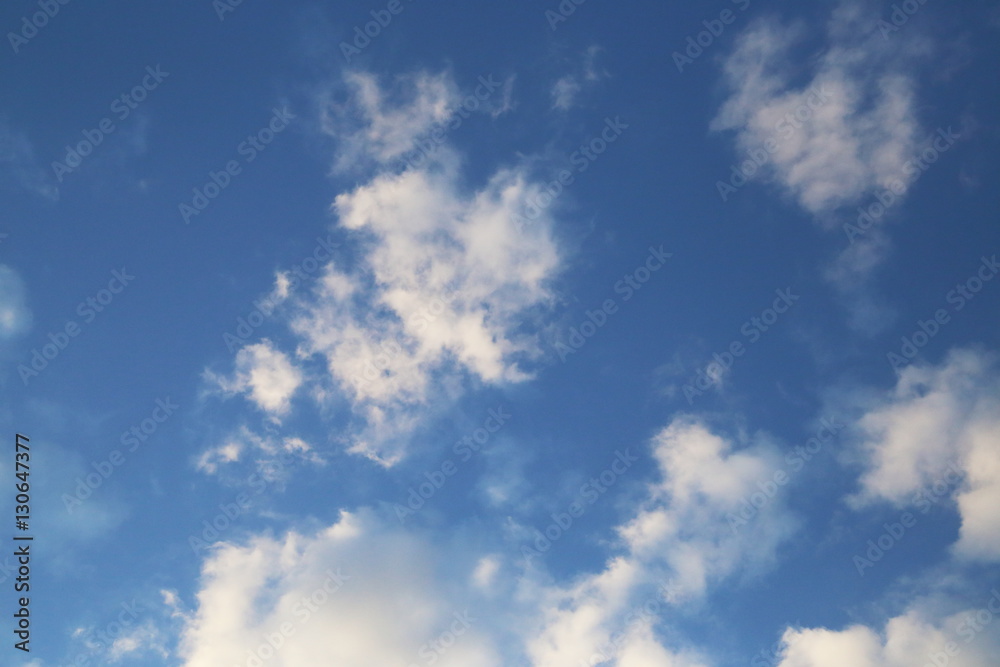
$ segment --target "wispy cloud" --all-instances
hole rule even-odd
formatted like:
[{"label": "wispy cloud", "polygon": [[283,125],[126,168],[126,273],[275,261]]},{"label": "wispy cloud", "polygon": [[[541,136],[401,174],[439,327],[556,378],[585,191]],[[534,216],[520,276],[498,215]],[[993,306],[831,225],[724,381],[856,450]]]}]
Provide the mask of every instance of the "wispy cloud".
[{"label": "wispy cloud", "polygon": [[572,71],[560,77],[553,85],[551,90],[552,108],[563,111],[567,111],[577,105],[579,96],[585,91],[592,88],[603,79],[609,77],[608,73],[599,63],[603,48],[592,44],[581,56],[579,63],[575,64]]},{"label": "wispy cloud", "polygon": [[8,119],[0,114],[0,173],[8,180],[18,187],[49,200],[59,200],[59,192],[51,177],[38,163],[32,143],[26,134],[12,127]]},{"label": "wispy cloud", "polygon": [[8,339],[25,332],[31,327],[32,315],[26,303],[26,292],[24,283],[16,271],[8,266],[0,264],[0,339]]}]

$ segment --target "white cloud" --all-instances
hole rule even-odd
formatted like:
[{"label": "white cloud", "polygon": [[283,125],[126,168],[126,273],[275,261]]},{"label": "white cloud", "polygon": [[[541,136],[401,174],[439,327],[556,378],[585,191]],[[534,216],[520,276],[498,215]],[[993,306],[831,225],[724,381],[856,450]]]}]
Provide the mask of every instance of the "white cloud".
[{"label": "white cloud", "polygon": [[[676,633],[657,634],[672,606],[701,598],[708,587],[769,564],[794,523],[779,496],[739,535],[733,534],[725,513],[738,510],[742,498],[758,490],[757,482],[771,478],[778,463],[773,447],[761,438],[738,446],[691,418],[678,418],[651,441],[662,478],[649,484],[638,512],[619,529],[625,554],[611,557],[602,570],[556,585],[532,568],[519,578],[502,553],[471,554],[463,541],[443,546],[400,527],[386,525],[371,512],[343,513],[336,524],[308,535],[258,536],[243,545],[217,544],[205,562],[196,611],[172,614],[185,622],[181,651],[185,667],[220,664],[242,664],[287,622],[291,630],[270,659],[275,666],[427,664],[427,655],[435,655],[437,665],[470,667],[528,663],[542,667],[576,667],[598,658],[618,667],[700,667],[707,664],[697,652],[677,644]],[[448,650],[435,649],[435,642],[467,607],[474,617]],[[337,571],[350,577],[306,614],[301,606]],[[520,542],[523,534],[511,535],[507,543]]]},{"label": "white cloud", "polygon": [[219,466],[225,464],[239,461],[241,455],[245,444],[239,439],[230,439],[223,444],[218,446],[203,453],[199,458],[196,464],[197,469],[208,474],[215,474],[218,470]]},{"label": "white cloud", "polygon": [[472,575],[472,582],[478,587],[485,590],[490,590],[500,569],[501,564],[498,558],[493,556],[488,556],[480,559]]},{"label": "white cloud", "polygon": [[[269,658],[262,661],[268,665],[303,667],[334,665],[370,666],[426,664],[426,655],[435,655],[439,667],[492,667],[502,664],[483,626],[489,623],[460,590],[435,577],[433,555],[424,543],[403,533],[384,529],[371,517],[345,513],[337,523],[312,535],[289,534],[281,538],[259,537],[244,546],[226,545],[217,548],[204,565],[197,609],[188,619],[181,644],[184,667],[210,667],[246,664],[252,654]],[[439,637],[453,645],[433,644]]]},{"label": "white cloud", "polygon": [[584,90],[593,86],[608,75],[607,71],[598,65],[598,59],[603,50],[595,45],[588,48],[584,53],[580,64],[574,68],[573,72],[560,77],[553,85],[551,92],[552,108],[563,111],[567,111],[576,105],[578,97]]},{"label": "white cloud", "polygon": [[30,328],[32,319],[31,313],[26,304],[26,292],[23,281],[15,270],[5,265],[0,264],[0,339],[9,339],[26,331]]},{"label": "white cloud", "polygon": [[515,170],[501,170],[478,192],[467,194],[459,192],[457,164],[440,164],[437,172],[415,170],[378,176],[372,183],[338,197],[334,206],[344,227],[359,232],[361,269],[348,276],[331,265],[292,328],[302,339],[302,353],[323,355],[329,374],[365,417],[370,430],[356,441],[354,450],[386,463],[396,461],[403,445],[382,445],[407,432],[432,395],[444,396],[441,388],[467,375],[488,383],[515,382],[529,378],[520,363],[540,353],[537,337],[521,329],[530,323],[529,310],[552,302],[547,284],[559,266],[558,250],[544,222],[519,232],[512,218],[535,189]]},{"label": "white cloud", "polygon": [[892,393],[882,404],[872,408],[859,422],[866,468],[860,480],[861,490],[852,500],[857,507],[882,499],[900,506],[908,505],[918,491],[942,478],[950,465],[954,464],[965,474],[965,482],[956,495],[962,526],[955,552],[965,557],[989,560],[1000,560],[1000,515],[994,509],[1000,505],[1000,388],[995,355],[969,349],[953,350],[940,366],[912,365],[903,370]]},{"label": "white cloud", "polygon": [[951,667],[992,667],[995,663],[995,653],[1000,646],[995,627],[980,628],[977,632],[966,621],[973,609],[947,617],[940,617],[917,606],[902,615],[890,619],[881,633],[862,625],[856,625],[837,631],[822,628],[810,629],[787,629],[783,636],[785,647],[778,667],[840,667],[845,664],[854,667],[912,667],[916,665],[936,664]]},{"label": "white cloud", "polygon": [[615,663],[615,667],[703,667],[706,663],[699,658],[688,653],[674,653],[663,647],[656,637],[648,620],[636,624],[625,638]]},{"label": "white cloud", "polygon": [[528,640],[528,653],[534,664],[549,667],[574,667],[582,663],[587,664],[596,654],[608,657],[615,652],[608,648],[636,587],[640,583],[643,572],[636,564],[625,558],[617,558],[610,561],[603,572],[582,578],[580,582],[564,590],[554,589],[542,597],[541,627],[535,637]]},{"label": "white cloud", "polygon": [[169,653],[164,644],[165,638],[152,620],[147,620],[146,622],[131,629],[114,639],[107,652],[110,662],[119,662],[126,658],[133,658],[140,654],[155,653],[162,659],[166,659]]},{"label": "white cloud", "polygon": [[640,512],[619,530],[633,555],[652,565],[666,564],[670,577],[677,582],[676,594],[682,597],[701,596],[707,587],[743,568],[769,565],[778,546],[791,535],[797,523],[778,495],[746,525],[730,520],[739,516],[742,501],[761,491],[758,484],[766,484],[784,466],[775,448],[765,440],[735,451],[733,442],[711,432],[703,423],[687,418],[678,418],[654,438],[654,455],[659,464],[663,480],[649,487],[649,498]]},{"label": "white cloud", "polygon": [[345,76],[351,103],[347,105],[327,104],[322,118],[324,131],[338,140],[339,146],[335,167],[339,171],[355,170],[360,166],[373,164],[386,166],[413,148],[416,139],[450,118],[462,100],[459,91],[450,76],[446,73],[434,74],[423,72],[397,78],[391,88],[385,89],[375,75],[362,72],[350,72]]},{"label": "white cloud", "polygon": [[501,91],[501,97],[499,102],[490,101],[491,108],[490,113],[491,117],[495,119],[515,109],[516,105],[513,98],[514,86],[516,82],[516,75],[510,75],[504,81]]},{"label": "white cloud", "polygon": [[245,394],[263,411],[274,417],[287,413],[290,407],[290,400],[304,380],[301,371],[291,363],[284,353],[274,348],[270,340],[264,339],[261,343],[245,346],[236,355],[234,376],[230,378],[218,377],[211,373],[205,375],[216,383],[226,394]]},{"label": "white cloud", "polygon": [[757,483],[768,481],[781,466],[775,449],[764,441],[735,451],[733,443],[715,434],[696,419],[677,418],[653,439],[654,455],[659,464],[662,479],[647,486],[647,497],[634,517],[619,528],[627,554],[611,559],[601,573],[585,576],[568,588],[548,591],[541,625],[528,650],[536,664],[552,667],[573,667],[598,655],[608,658],[618,654],[619,665],[668,664],[695,665],[695,658],[675,656],[656,641],[650,633],[658,615],[642,618],[640,611],[647,602],[663,606],[699,600],[709,588],[738,573],[758,571],[772,563],[778,546],[791,535],[797,523],[777,496],[749,524],[734,532],[726,514],[739,512],[741,501],[759,490]]},{"label": "white cloud", "polygon": [[[346,397],[360,423],[350,431],[350,450],[390,466],[404,455],[410,433],[439,406],[447,405],[471,382],[499,383],[520,382],[531,376],[524,364],[541,355],[536,311],[554,302],[549,285],[561,266],[560,254],[553,237],[551,219],[545,216],[521,230],[514,220],[542,186],[528,180],[526,167],[501,168],[475,187],[465,183],[461,158],[445,144],[433,150],[423,167],[397,172],[381,169],[370,181],[338,196],[332,206],[342,227],[351,233],[357,251],[349,269],[328,263],[311,294],[296,299],[291,329],[299,338],[296,357],[323,359],[328,378],[310,387],[311,394],[324,404],[336,396]],[[356,90],[357,110],[340,109],[336,126],[348,134],[341,136],[341,159],[385,166],[411,147],[412,140],[446,117],[459,98],[450,76],[421,73],[399,80],[394,91],[383,91],[373,76],[350,74],[349,83]]]},{"label": "white cloud", "polygon": [[552,93],[552,105],[554,109],[567,110],[573,106],[577,95],[581,91],[581,86],[574,76],[568,75],[561,78],[553,85]]},{"label": "white cloud", "polygon": [[310,444],[298,437],[281,435],[271,432],[259,433],[244,425],[227,437],[217,446],[209,449],[200,455],[194,464],[199,471],[211,475],[219,473],[223,467],[246,460],[252,462],[266,482],[283,481],[288,477],[287,468],[296,461],[306,461],[318,465],[323,465],[327,462]]},{"label": "white cloud", "polygon": [[845,2],[836,10],[828,26],[830,44],[814,61],[812,78],[800,85],[793,84],[799,77],[792,64],[799,56],[792,52],[805,33],[800,26],[785,26],[773,19],[757,21],[740,37],[734,52],[725,62],[724,71],[730,95],[711,125],[713,130],[734,130],[741,159],[773,140],[777,146],[762,169],[811,213],[822,216],[871,192],[878,187],[886,188],[902,176],[903,163],[915,154],[919,133],[913,79],[899,64],[899,51],[889,47],[875,28],[875,18],[854,2]]}]

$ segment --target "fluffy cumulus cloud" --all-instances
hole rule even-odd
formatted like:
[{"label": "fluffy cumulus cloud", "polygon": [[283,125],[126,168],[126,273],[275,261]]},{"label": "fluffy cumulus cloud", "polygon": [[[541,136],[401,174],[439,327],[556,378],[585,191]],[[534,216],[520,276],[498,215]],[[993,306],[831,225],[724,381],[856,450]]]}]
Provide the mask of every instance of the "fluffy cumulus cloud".
[{"label": "fluffy cumulus cloud", "polygon": [[287,355],[274,347],[270,341],[266,339],[259,343],[246,346],[237,353],[235,361],[235,374],[231,377],[217,377],[209,372],[208,377],[215,382],[222,391],[228,394],[244,394],[261,410],[273,417],[277,417],[288,412],[291,399],[303,381],[302,373],[289,359]]},{"label": "fluffy cumulus cloud", "polygon": [[797,523],[777,493],[750,522],[733,520],[752,496],[782,468],[774,447],[763,441],[736,449],[733,442],[716,434],[698,420],[679,417],[653,439],[653,448],[662,478],[648,486],[646,499],[634,517],[618,528],[626,554],[611,559],[601,573],[585,576],[571,586],[548,591],[537,633],[529,642],[529,652],[536,665],[575,667],[580,664],[605,664],[599,660],[616,660],[615,665],[702,665],[698,658],[662,646],[652,629],[670,605],[698,600],[708,588],[737,573],[756,571],[771,564],[781,543],[790,536]]},{"label": "fluffy cumulus cloud", "polygon": [[[737,449],[734,442],[711,431],[704,423],[688,418],[678,418],[655,437],[653,450],[663,479],[649,488],[649,498],[633,520],[621,527],[620,532],[632,554],[651,566],[664,565],[668,576],[676,582],[676,594],[682,598],[701,596],[708,586],[742,568],[765,566],[773,560],[777,548],[795,529],[797,521],[784,505],[779,486],[773,482],[775,474],[785,467],[775,447],[764,439]],[[757,501],[756,495],[765,498],[767,503]]]},{"label": "fluffy cumulus cloud", "polygon": [[725,579],[768,563],[794,523],[778,496],[741,535],[733,531],[726,515],[739,510],[743,498],[760,489],[757,482],[771,478],[777,462],[773,447],[764,441],[737,444],[719,436],[697,420],[680,417],[652,440],[661,478],[649,484],[639,510],[619,529],[621,554],[613,555],[600,570],[557,584],[535,567],[519,572],[512,552],[477,552],[463,543],[434,543],[410,529],[387,523],[368,510],[343,514],[334,525],[307,534],[259,535],[242,544],[217,543],[205,560],[194,609],[182,615],[185,624],[179,649],[186,667],[221,664],[250,665],[255,657],[269,664],[302,667],[325,664],[483,666],[530,664],[539,667],[576,667],[581,664],[606,664],[618,667],[701,667],[709,664],[699,652],[660,631],[673,605],[694,600]]},{"label": "fluffy cumulus cloud", "polygon": [[[854,667],[910,667],[924,665],[955,667],[991,667],[1000,648],[995,628],[990,626],[996,613],[990,610],[987,592],[983,599],[984,608],[970,609],[948,616],[938,615],[918,604],[902,615],[890,619],[881,632],[860,624],[837,631],[823,628],[801,629],[787,629],[783,636],[784,649],[778,667],[838,667],[845,664]],[[989,598],[996,612],[1000,612],[1000,594]],[[988,613],[991,619],[985,624],[976,618],[982,612]]]},{"label": "fluffy cumulus cloud", "polygon": [[423,541],[379,526],[378,521],[364,515],[344,513],[336,524],[310,535],[291,533],[279,538],[258,537],[245,545],[219,545],[204,564],[196,609],[187,616],[180,649],[185,667],[262,664],[301,667],[336,665],[369,666],[429,664],[429,660],[442,667],[490,667],[502,664],[482,617],[472,602],[436,574],[435,558]]},{"label": "fluffy cumulus cloud", "polygon": [[[443,667],[500,667],[514,663],[544,667],[575,667],[580,664],[612,664],[618,667],[701,667],[707,664],[689,649],[667,650],[654,630],[662,610],[654,597],[634,605],[629,603],[639,570],[618,559],[605,572],[585,579],[571,590],[580,603],[573,611],[560,608],[567,591],[545,584],[483,583],[496,577],[504,559],[490,556],[475,559],[464,549],[435,545],[402,528],[388,526],[369,512],[343,513],[337,523],[309,534],[289,533],[279,537],[257,536],[242,544],[217,543],[203,564],[201,581],[192,609],[175,613],[182,623],[177,653],[185,667],[216,665],[267,665],[305,667],[334,664],[379,667],[390,664],[405,667],[434,664]],[[550,621],[540,635],[530,618]]]},{"label": "fluffy cumulus cloud", "polygon": [[[323,408],[347,404],[355,421],[341,432],[349,450],[390,467],[404,456],[413,432],[474,383],[508,384],[531,378],[531,366],[541,355],[542,314],[555,302],[551,284],[563,264],[549,215],[543,214],[526,226],[521,216],[545,185],[529,178],[530,166],[507,165],[472,183],[465,177],[463,159],[446,141],[451,121],[471,118],[451,74],[422,72],[400,77],[389,86],[373,75],[355,72],[345,76],[351,103],[337,104],[325,97],[323,128],[337,139],[335,169],[368,174],[368,180],[337,196],[331,207],[351,243],[350,262],[328,261],[310,292],[293,296],[285,274],[279,272],[273,299],[285,304],[294,343],[283,349],[267,340],[238,351],[232,376],[205,375],[224,393],[244,395],[275,421],[289,412],[292,397],[301,388]],[[481,76],[475,95],[503,97],[495,102],[506,107],[512,78],[504,82]],[[231,447],[207,453],[200,465],[205,469],[239,456],[238,448]],[[421,160],[403,160],[403,156],[421,150]]]},{"label": "fluffy cumulus cloud", "polygon": [[734,130],[740,157],[761,163],[761,171],[791,194],[805,209],[821,217],[874,191],[908,179],[903,173],[903,164],[915,154],[920,135],[912,76],[897,64],[900,57],[898,43],[891,46],[877,32],[875,18],[858,3],[845,2],[835,12],[828,26],[829,46],[815,59],[810,78],[800,84],[802,74],[793,68],[794,50],[805,35],[801,26],[787,26],[774,19],[759,20],[742,35],[723,68],[730,95],[711,125],[714,130]]},{"label": "fluffy cumulus cloud", "polygon": [[0,340],[10,338],[26,331],[30,326],[32,318],[29,310],[26,305],[26,291],[22,280],[15,270],[5,265],[0,264]]},{"label": "fluffy cumulus cloud", "polygon": [[578,583],[567,588],[550,590],[542,604],[541,621],[537,635],[529,640],[527,648],[533,664],[554,667],[589,664],[592,658],[608,660],[617,653],[616,636],[642,573],[636,564],[625,558],[617,558],[610,562],[603,572],[583,577]]},{"label": "fluffy cumulus cloud", "polygon": [[955,551],[964,557],[994,561],[1000,559],[1000,515],[995,511],[1000,504],[1000,383],[997,379],[997,356],[977,350],[953,350],[939,366],[912,365],[902,371],[895,388],[882,404],[870,410],[859,422],[866,467],[860,481],[861,490],[852,500],[860,507],[882,499],[903,507],[917,501],[924,490],[949,481],[949,468],[960,471],[962,480],[954,493],[961,519],[961,532]]},{"label": "fluffy cumulus cloud", "polygon": [[648,621],[643,621],[635,624],[624,639],[614,667],[708,667],[706,663],[700,658],[689,653],[681,652],[675,653],[668,650],[658,641],[653,632]]}]

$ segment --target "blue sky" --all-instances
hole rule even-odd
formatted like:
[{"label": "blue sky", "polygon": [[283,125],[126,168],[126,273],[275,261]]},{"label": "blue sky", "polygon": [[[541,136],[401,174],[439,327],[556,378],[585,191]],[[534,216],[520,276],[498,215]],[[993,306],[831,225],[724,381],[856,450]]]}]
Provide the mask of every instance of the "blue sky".
[{"label": "blue sky", "polygon": [[346,3],[202,1],[157,5],[39,1],[6,3],[0,112],[0,421],[12,447],[0,461],[0,512],[14,529],[14,434],[31,437],[31,653],[13,647],[14,559],[0,560],[5,626],[2,665],[212,665],[755,667],[993,666],[1000,651],[1000,351],[996,156],[1000,9],[991,2],[700,2]]}]

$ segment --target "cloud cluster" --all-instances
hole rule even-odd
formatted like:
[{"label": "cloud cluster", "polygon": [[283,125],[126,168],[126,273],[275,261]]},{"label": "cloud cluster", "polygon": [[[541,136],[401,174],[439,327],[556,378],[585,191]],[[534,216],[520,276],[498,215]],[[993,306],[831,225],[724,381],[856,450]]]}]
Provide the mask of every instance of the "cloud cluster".
[{"label": "cloud cluster", "polygon": [[854,498],[855,505],[864,506],[881,499],[905,507],[919,490],[941,478],[948,467],[953,464],[964,473],[965,481],[955,496],[962,523],[960,537],[955,547],[956,553],[967,558],[991,561],[1000,560],[1000,515],[995,511],[1000,504],[1000,386],[995,355],[972,349],[953,350],[940,366],[916,365],[903,370],[891,395],[880,405],[874,407],[858,422],[862,433],[866,468],[860,481],[861,491]]},{"label": "cloud cluster", "polygon": [[350,265],[329,261],[311,293],[292,299],[290,327],[297,341],[293,356],[303,364],[322,362],[323,369],[314,380],[291,363],[292,351],[283,352],[268,341],[245,347],[237,353],[234,377],[215,379],[224,393],[243,394],[275,419],[288,412],[292,397],[302,385],[323,405],[346,400],[357,420],[348,437],[350,450],[389,466],[405,454],[409,435],[434,412],[433,405],[446,405],[471,383],[510,383],[531,377],[526,365],[541,354],[539,313],[554,302],[550,284],[563,265],[548,216],[543,216],[527,229],[519,229],[514,219],[542,189],[521,166],[501,167],[479,184],[465,181],[460,155],[446,145],[438,146],[420,168],[388,169],[424,132],[445,120],[460,101],[456,86],[448,74],[419,73],[400,79],[392,90],[384,90],[374,76],[357,73],[347,76],[354,104],[331,108],[326,118],[328,131],[338,131],[338,165],[376,164],[369,181],[337,196],[332,208],[355,248]]},{"label": "cloud cluster", "polygon": [[995,624],[1000,615],[1000,590],[982,590],[970,599],[967,566],[1000,561],[1000,521],[995,510],[1000,500],[1000,386],[995,355],[972,349],[954,349],[940,365],[910,366],[901,373],[895,388],[878,404],[869,406],[857,425],[864,468],[859,479],[860,490],[848,499],[856,509],[865,509],[878,502],[888,502],[900,507],[911,506],[932,483],[940,481],[949,467],[959,470],[965,478],[954,493],[961,524],[959,538],[952,548],[954,557],[942,566],[950,579],[963,585],[965,593],[960,601],[944,592],[946,579],[937,576],[909,602],[902,614],[888,618],[883,629],[857,624],[841,630],[790,628],[783,633],[784,650],[778,667],[823,667],[846,664],[862,667],[906,667],[924,664],[947,665],[951,667],[990,667],[1000,652],[1000,635]]},{"label": "cloud cluster", "polygon": [[[990,667],[995,664],[996,651],[1000,648],[995,632],[983,632],[988,625],[967,620],[980,609],[970,609],[950,615],[942,615],[926,604],[916,604],[902,615],[889,619],[881,632],[863,625],[854,625],[839,631],[824,629],[787,629],[783,636],[785,647],[778,667],[838,667],[845,664],[854,667],[908,667],[930,664],[952,667]],[[985,606],[990,593],[985,593],[982,600]]]},{"label": "cloud cluster", "polygon": [[[799,84],[802,75],[792,67],[793,51],[806,32],[800,25],[787,26],[774,19],[759,20],[740,36],[736,48],[723,65],[729,96],[710,126],[715,130],[733,130],[741,153],[762,149],[772,140],[778,145],[763,170],[810,212],[821,217],[900,178],[904,162],[914,154],[920,136],[913,77],[897,63],[874,27],[874,20],[855,3],[848,2],[837,8],[828,26],[829,45],[814,61],[812,77]],[[821,103],[809,104],[819,90]]]},{"label": "cloud cluster", "polygon": [[[352,664],[426,664],[430,655],[438,665],[493,666],[523,662],[546,667],[575,667],[598,658],[618,667],[699,667],[708,663],[687,646],[669,646],[656,631],[669,606],[701,597],[707,589],[740,571],[751,571],[769,563],[795,523],[779,498],[745,535],[734,536],[725,517],[778,463],[772,445],[762,441],[741,446],[717,435],[696,419],[678,418],[651,442],[662,477],[649,485],[635,516],[618,529],[625,554],[611,557],[604,568],[565,584],[546,583],[536,572],[525,572],[519,582],[512,558],[497,553],[477,554],[466,546],[432,545],[415,531],[390,526],[370,512],[342,513],[339,522],[307,536],[293,532],[282,537],[258,536],[243,544],[217,544],[204,564],[196,611],[187,615],[182,647],[186,667],[214,664],[243,664],[273,637],[282,647],[264,650],[275,665]],[[310,611],[307,602],[332,572],[347,575],[341,586]],[[459,623],[466,609],[472,609],[472,618]]]},{"label": "cloud cluster", "polygon": [[[268,628],[279,628],[322,582],[323,568],[341,567],[352,579],[311,616],[309,628],[294,626],[272,664],[320,665],[325,660],[348,664],[425,664],[427,654],[443,665],[501,665],[524,661],[540,667],[575,667],[583,663],[619,667],[700,667],[711,664],[700,652],[680,642],[666,618],[675,604],[694,609],[709,591],[741,574],[757,574],[770,566],[800,523],[779,490],[750,522],[737,531],[727,519],[784,466],[775,446],[765,436],[726,438],[695,417],[678,416],[650,441],[659,476],[647,484],[631,515],[617,528],[618,548],[601,569],[554,584],[530,566],[513,585],[518,569],[502,554],[453,553],[455,546],[434,546],[411,530],[390,527],[370,513],[344,514],[338,523],[311,536],[257,537],[244,545],[220,544],[206,562],[197,613],[189,615],[183,643],[188,667],[224,660],[244,660],[267,644]],[[963,521],[958,556],[995,559],[995,503],[998,399],[1000,394],[992,355],[959,349],[939,367],[913,366],[905,370],[892,394],[856,421],[866,465],[854,503],[862,508],[880,499],[902,503],[952,457],[961,462],[967,479],[957,498]],[[821,667],[838,664],[904,667],[945,651],[952,666],[986,667],[996,646],[996,632],[986,632],[980,611],[951,603],[948,608],[915,598],[902,614],[887,619],[883,630],[856,624],[843,629],[787,628],[779,667]],[[490,622],[462,624],[454,614],[467,606],[491,609]],[[439,564],[456,562],[449,576],[457,585],[445,584]],[[439,637],[448,637],[448,651],[442,650]]]},{"label": "cloud cluster", "polygon": [[587,664],[594,656],[617,657],[616,665],[696,665],[700,659],[666,649],[655,638],[652,630],[660,615],[641,612],[651,607],[665,611],[667,605],[696,601],[711,587],[741,571],[754,572],[773,563],[777,548],[790,536],[798,522],[778,498],[743,532],[733,531],[726,515],[738,511],[743,500],[758,490],[758,483],[770,479],[781,461],[772,445],[763,441],[736,450],[735,443],[712,432],[702,421],[680,416],[653,438],[652,446],[662,479],[650,484],[635,516],[618,528],[626,554],[610,559],[604,571],[583,577],[569,587],[551,589],[543,609],[541,628],[528,644],[533,664],[557,667]]},{"label": "cloud cluster", "polygon": [[424,542],[407,535],[380,527],[377,521],[366,515],[344,513],[338,522],[311,535],[291,533],[279,538],[259,537],[242,546],[222,545],[205,561],[196,611],[188,617],[180,649],[186,667],[259,664],[302,667],[326,665],[370,666],[427,664],[428,655],[441,667],[486,667],[501,664],[491,641],[480,624],[484,621],[465,599],[450,596],[449,587],[435,575],[435,560]]}]

